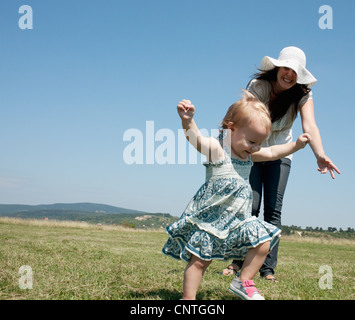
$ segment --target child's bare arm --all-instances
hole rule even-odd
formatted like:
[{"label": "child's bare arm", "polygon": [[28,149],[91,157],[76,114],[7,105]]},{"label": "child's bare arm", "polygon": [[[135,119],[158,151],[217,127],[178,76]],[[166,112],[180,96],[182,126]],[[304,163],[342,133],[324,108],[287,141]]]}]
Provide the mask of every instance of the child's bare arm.
[{"label": "child's bare arm", "polygon": [[187,139],[200,153],[206,156],[208,161],[214,161],[218,160],[223,157],[223,151],[220,145],[217,140],[210,137],[206,137],[202,135],[195,122],[193,118],[195,113],[195,109],[194,105],[192,105],[190,100],[183,100],[179,102],[177,107],[178,113],[181,119],[183,128]]},{"label": "child's bare arm", "polygon": [[269,146],[271,147],[262,148],[257,152],[253,153],[251,156],[253,162],[270,161],[278,160],[287,156],[305,147],[311,140],[311,136],[306,133],[300,135],[297,141],[286,144],[277,145]]}]

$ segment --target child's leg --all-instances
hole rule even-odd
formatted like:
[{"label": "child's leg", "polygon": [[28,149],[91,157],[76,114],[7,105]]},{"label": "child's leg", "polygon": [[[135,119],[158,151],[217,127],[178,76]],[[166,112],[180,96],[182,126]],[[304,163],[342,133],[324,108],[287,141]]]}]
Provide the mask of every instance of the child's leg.
[{"label": "child's leg", "polygon": [[248,300],[265,300],[263,296],[260,295],[259,291],[255,288],[255,284],[252,280],[262,266],[269,251],[270,245],[270,241],[258,245],[258,246],[249,250],[246,255],[240,272],[240,276],[235,278],[230,285],[229,290],[243,299]]},{"label": "child's leg", "polygon": [[239,280],[241,281],[248,280],[252,280],[259,270],[263,264],[269,251],[270,247],[270,241],[263,243],[256,247],[249,250],[246,255],[240,273]]},{"label": "child's leg", "polygon": [[184,275],[183,292],[183,299],[188,300],[192,300],[196,299],[196,294],[204,273],[209,265],[210,265],[211,261],[205,261],[191,254],[191,258],[189,262],[186,267]]}]

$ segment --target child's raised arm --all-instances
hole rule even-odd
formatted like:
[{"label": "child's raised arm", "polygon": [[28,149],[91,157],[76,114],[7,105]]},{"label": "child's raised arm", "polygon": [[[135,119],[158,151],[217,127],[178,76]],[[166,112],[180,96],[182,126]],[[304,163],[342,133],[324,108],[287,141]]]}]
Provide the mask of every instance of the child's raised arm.
[{"label": "child's raised arm", "polygon": [[223,159],[224,155],[223,150],[217,140],[210,137],[204,137],[201,133],[196,124],[193,118],[195,113],[195,109],[194,105],[192,105],[190,100],[183,100],[179,102],[177,107],[178,113],[182,121],[182,126],[184,130],[185,135],[187,139],[200,153],[206,156],[208,161],[215,161]]},{"label": "child's raised arm", "polygon": [[278,160],[299,150],[303,148],[311,141],[311,137],[308,133],[304,133],[298,137],[297,141],[285,144],[278,145],[274,145],[269,147],[262,148],[257,152],[253,153],[251,156],[253,162],[270,161]]}]

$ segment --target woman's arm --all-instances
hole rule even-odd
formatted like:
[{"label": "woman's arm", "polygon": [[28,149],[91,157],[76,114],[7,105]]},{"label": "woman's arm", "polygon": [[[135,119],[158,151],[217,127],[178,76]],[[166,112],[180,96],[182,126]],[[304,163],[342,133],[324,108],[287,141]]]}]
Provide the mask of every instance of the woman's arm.
[{"label": "woman's arm", "polygon": [[303,130],[303,132],[308,133],[312,136],[312,141],[310,142],[310,146],[317,160],[318,167],[318,171],[320,171],[323,175],[329,171],[333,179],[335,178],[334,171],[340,174],[340,172],[336,166],[332,162],[329,157],[326,156],[323,147],[320,133],[315,120],[314,108],[314,104],[312,99],[310,99],[301,107],[300,112]]},{"label": "woman's arm", "polygon": [[285,144],[277,145],[269,146],[271,147],[262,148],[257,152],[253,153],[251,156],[252,161],[255,162],[268,161],[272,161],[280,159],[297,151],[305,147],[311,140],[311,136],[305,132],[304,134],[300,135],[297,141]]},{"label": "woman's arm", "polygon": [[217,140],[213,138],[203,136],[197,126],[193,118],[195,113],[195,109],[194,105],[192,105],[190,100],[183,100],[179,102],[177,107],[178,113],[181,119],[185,135],[187,139],[201,154],[205,155],[208,161],[216,161],[224,158],[224,153],[222,148]]}]

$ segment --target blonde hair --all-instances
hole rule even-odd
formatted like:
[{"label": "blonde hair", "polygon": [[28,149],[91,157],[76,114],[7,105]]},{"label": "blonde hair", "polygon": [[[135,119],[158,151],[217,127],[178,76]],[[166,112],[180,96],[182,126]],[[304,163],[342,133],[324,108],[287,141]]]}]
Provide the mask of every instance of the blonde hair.
[{"label": "blonde hair", "polygon": [[250,123],[252,119],[259,118],[265,125],[268,130],[271,130],[271,119],[269,111],[265,104],[259,100],[251,93],[243,89],[244,94],[241,99],[236,102],[230,106],[221,124],[222,129],[229,129],[229,123],[232,122],[236,127],[240,128]]}]

